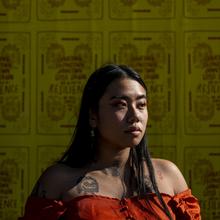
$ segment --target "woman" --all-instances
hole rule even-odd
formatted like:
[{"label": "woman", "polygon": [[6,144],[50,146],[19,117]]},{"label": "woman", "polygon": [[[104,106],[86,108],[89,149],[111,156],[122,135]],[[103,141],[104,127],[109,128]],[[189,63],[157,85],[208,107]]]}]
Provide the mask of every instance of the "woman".
[{"label": "woman", "polygon": [[39,179],[31,195],[28,199],[23,220],[55,220],[59,219],[74,220],[114,220],[135,219],[139,220],[150,219],[201,219],[200,210],[197,199],[193,196],[178,168],[170,161],[159,159],[151,159],[146,144],[146,129],[148,117],[147,104],[147,88],[138,74],[127,66],[107,65],[95,71],[88,80],[83,93],[80,111],[71,146],[58,163],[48,168]]}]

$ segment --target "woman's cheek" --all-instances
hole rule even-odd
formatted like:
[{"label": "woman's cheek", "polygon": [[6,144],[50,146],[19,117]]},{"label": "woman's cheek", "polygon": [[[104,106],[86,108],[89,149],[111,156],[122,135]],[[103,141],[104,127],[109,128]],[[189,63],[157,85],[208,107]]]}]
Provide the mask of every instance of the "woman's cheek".
[{"label": "woman's cheek", "polygon": [[118,112],[115,114],[115,116],[116,120],[121,121],[124,119],[126,114],[122,111]]}]

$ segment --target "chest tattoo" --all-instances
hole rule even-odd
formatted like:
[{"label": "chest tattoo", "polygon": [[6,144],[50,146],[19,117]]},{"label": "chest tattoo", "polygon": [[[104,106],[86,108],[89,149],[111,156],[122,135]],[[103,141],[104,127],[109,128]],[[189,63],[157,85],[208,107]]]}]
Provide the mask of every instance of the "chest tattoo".
[{"label": "chest tattoo", "polygon": [[163,176],[161,171],[159,170],[156,171],[158,176],[160,180],[163,180]]},{"label": "chest tattoo", "polygon": [[82,179],[77,186],[77,192],[81,194],[82,193],[91,193],[91,194],[99,192],[99,186],[97,180],[95,178],[88,176],[86,176],[83,178]]},{"label": "chest tattoo", "polygon": [[120,177],[121,176],[119,168],[115,166],[114,166],[110,168],[105,168],[102,172],[106,175],[111,175],[115,177]]},{"label": "chest tattoo", "polygon": [[148,176],[144,176],[144,181],[146,188],[147,192],[153,192],[153,187],[151,182]]}]

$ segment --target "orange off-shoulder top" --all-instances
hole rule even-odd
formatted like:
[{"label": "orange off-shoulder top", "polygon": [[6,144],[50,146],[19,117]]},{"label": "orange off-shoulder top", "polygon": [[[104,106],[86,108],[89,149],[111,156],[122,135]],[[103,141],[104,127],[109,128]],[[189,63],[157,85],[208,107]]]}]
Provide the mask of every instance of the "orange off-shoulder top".
[{"label": "orange off-shoulder top", "polygon": [[[158,199],[154,193],[148,193],[146,196],[142,197],[135,196],[130,198],[119,199],[97,195],[86,195],[77,197],[67,202],[63,201],[42,198],[34,197],[29,197],[26,204],[24,216],[17,220],[56,220],[60,219],[71,220],[123,220],[127,219],[134,220],[154,220],[158,219],[167,220],[169,219],[163,211]],[[161,194],[171,213],[173,220],[201,220],[200,209],[198,201],[191,193],[191,189],[189,189],[174,196],[163,193]]]}]

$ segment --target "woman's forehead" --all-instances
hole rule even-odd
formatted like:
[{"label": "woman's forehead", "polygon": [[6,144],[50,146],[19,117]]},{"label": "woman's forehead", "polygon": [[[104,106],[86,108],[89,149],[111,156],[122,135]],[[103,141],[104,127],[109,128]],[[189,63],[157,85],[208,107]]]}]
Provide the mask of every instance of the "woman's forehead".
[{"label": "woman's forehead", "polygon": [[141,96],[146,98],[146,91],[144,87],[138,82],[135,80],[128,78],[121,78],[116,80],[115,80],[109,84],[105,91],[104,95],[112,98],[113,97],[122,97],[139,96],[137,97]]}]

